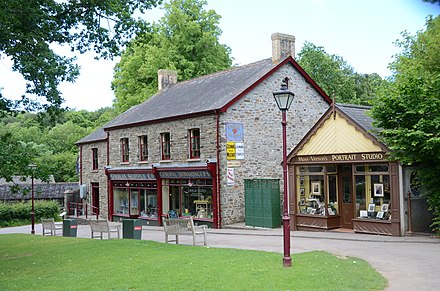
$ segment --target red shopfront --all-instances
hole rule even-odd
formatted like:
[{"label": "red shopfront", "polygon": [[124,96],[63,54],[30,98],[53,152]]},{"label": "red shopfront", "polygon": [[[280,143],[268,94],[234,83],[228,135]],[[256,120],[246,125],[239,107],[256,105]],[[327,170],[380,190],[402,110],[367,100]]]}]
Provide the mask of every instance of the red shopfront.
[{"label": "red shopfront", "polygon": [[141,219],[145,225],[162,225],[162,217],[172,214],[182,217],[192,216],[196,224],[205,224],[211,227],[219,228],[219,213],[215,164],[210,163],[206,166],[198,167],[163,167],[159,165],[149,168],[120,168],[107,170],[109,181],[109,200],[110,218],[115,221],[127,218]]}]

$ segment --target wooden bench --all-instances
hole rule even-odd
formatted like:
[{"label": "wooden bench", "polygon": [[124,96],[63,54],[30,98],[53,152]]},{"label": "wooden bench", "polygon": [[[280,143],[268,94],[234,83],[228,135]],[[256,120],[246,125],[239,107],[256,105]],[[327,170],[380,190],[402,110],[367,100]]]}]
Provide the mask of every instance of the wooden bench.
[{"label": "wooden bench", "polygon": [[[111,237],[111,233],[117,233],[117,237],[120,238],[120,226],[118,223],[117,225],[113,224],[113,225],[107,220],[101,219],[97,219],[99,220],[90,220],[91,234],[91,238],[98,238],[103,239],[103,233],[107,233],[108,235],[108,239],[112,238]],[[99,233],[96,236],[95,233]]]},{"label": "wooden bench", "polygon": [[[207,240],[206,225],[199,226],[195,226],[192,217],[188,218],[190,219],[184,218],[186,219],[177,219],[169,218],[171,219],[163,218],[163,222],[165,234],[165,242],[174,241],[178,244],[178,236],[182,235],[193,236],[193,245],[196,246],[196,241],[195,239],[196,235],[203,235],[204,242],[204,246],[207,246]],[[175,240],[169,240],[168,237],[170,235],[175,235]]]},{"label": "wooden bench", "polygon": [[52,218],[48,218],[50,219],[41,219],[43,231],[43,236],[47,234],[54,235],[56,236],[56,233],[59,229],[61,232],[63,228],[62,224],[58,223],[55,223],[54,219]]}]

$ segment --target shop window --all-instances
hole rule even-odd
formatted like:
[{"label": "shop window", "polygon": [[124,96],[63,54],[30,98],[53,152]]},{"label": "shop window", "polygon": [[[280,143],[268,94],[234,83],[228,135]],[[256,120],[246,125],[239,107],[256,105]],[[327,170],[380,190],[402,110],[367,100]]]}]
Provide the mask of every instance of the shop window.
[{"label": "shop window", "polygon": [[[141,212],[140,215],[141,217],[157,219],[158,218],[158,214],[157,191],[154,189],[140,189],[140,208]],[[156,188],[156,186],[153,187]]]},{"label": "shop window", "polygon": [[[388,170],[388,165],[383,164],[381,165],[362,165],[365,175],[356,175],[356,207],[357,217],[362,218],[376,219],[385,220],[390,218],[391,193],[390,184],[390,179],[389,175],[372,174],[372,173],[387,172]],[[356,172],[361,169],[360,166],[356,166]]]},{"label": "shop window", "polygon": [[325,200],[326,198],[324,186],[324,175],[317,175],[315,174],[323,171],[323,166],[300,166],[298,170],[299,175],[297,175],[297,185],[299,185],[297,192],[298,212],[302,214],[321,215],[326,215],[325,206]]},{"label": "shop window", "polygon": [[212,203],[213,199],[212,195],[212,181],[201,179],[174,179],[169,181],[169,183],[163,183],[166,189],[164,192],[168,193],[169,199],[164,205],[168,205],[164,209],[164,213],[172,211],[181,216],[191,216],[195,219],[199,219],[201,220],[205,219],[209,221],[213,218],[213,208]]},{"label": "shop window", "polygon": [[148,139],[147,135],[143,135],[139,137],[139,160],[142,161],[147,161],[148,159]]},{"label": "shop window", "polygon": [[171,150],[170,133],[168,132],[164,133],[161,133],[161,159],[163,160],[167,160],[171,159]]},{"label": "shop window", "polygon": [[122,162],[129,162],[129,139],[127,138],[122,138],[121,141],[121,158]]},{"label": "shop window", "polygon": [[200,130],[198,129],[193,129],[189,130],[189,158],[192,159],[199,159],[200,157]]},{"label": "shop window", "polygon": [[113,185],[113,202],[114,214],[122,216],[137,216],[147,218],[157,218],[157,183],[144,183],[132,182],[128,183],[116,182]]},{"label": "shop window", "polygon": [[115,188],[113,192],[113,197],[114,213],[116,214],[125,215],[129,216],[129,189],[127,188]]},{"label": "shop window", "polygon": [[92,170],[98,170],[98,149],[96,148],[92,148]]}]

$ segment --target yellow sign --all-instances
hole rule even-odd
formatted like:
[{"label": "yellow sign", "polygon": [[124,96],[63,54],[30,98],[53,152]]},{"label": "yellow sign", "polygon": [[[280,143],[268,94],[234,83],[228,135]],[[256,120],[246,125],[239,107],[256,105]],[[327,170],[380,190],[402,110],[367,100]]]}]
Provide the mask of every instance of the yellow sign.
[{"label": "yellow sign", "polygon": [[236,158],[236,151],[235,142],[227,142],[226,144],[226,148],[227,160],[235,160]]}]

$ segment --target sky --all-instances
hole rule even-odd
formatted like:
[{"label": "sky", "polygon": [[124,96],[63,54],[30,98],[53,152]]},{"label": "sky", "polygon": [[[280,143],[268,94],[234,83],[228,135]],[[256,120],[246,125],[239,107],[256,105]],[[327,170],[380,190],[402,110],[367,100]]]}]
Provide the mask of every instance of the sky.
[{"label": "sky", "polygon": [[[377,73],[383,77],[389,76],[388,64],[392,61],[392,56],[401,50],[395,46],[394,42],[401,37],[401,32],[405,30],[412,34],[424,29],[427,15],[439,16],[440,12],[439,4],[426,3],[421,0],[264,0],[208,0],[204,10],[213,9],[222,17],[219,26],[223,32],[220,38],[220,43],[228,45],[231,49],[234,64],[243,65],[271,57],[271,34],[276,32],[293,35],[296,39],[296,53],[299,53],[305,41],[310,42],[325,49],[327,53],[339,55],[359,73]],[[111,61],[95,60],[93,52],[78,56],[78,62],[82,72],[75,83],[65,83],[60,86],[66,106],[78,110],[92,111],[112,105],[114,96],[111,86],[114,66],[119,59]],[[0,85],[3,95],[9,98],[14,96],[18,99],[25,91],[25,83],[20,74],[11,70],[12,61],[0,54]],[[163,15],[163,10],[155,9],[145,14],[143,18],[151,22],[159,20]]]}]

